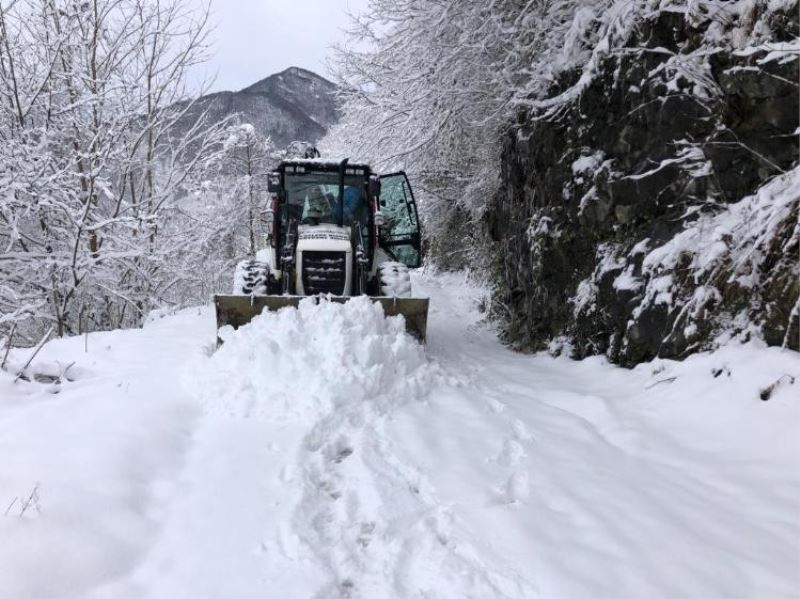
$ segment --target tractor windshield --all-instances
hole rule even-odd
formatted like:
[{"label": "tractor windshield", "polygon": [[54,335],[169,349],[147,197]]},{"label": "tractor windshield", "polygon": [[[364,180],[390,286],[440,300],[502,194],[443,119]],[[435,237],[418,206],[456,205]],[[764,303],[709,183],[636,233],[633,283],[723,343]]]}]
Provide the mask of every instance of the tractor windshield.
[{"label": "tractor windshield", "polygon": [[339,220],[339,212],[342,211],[342,222],[344,226],[350,226],[355,222],[366,223],[367,212],[363,194],[363,177],[353,176],[345,176],[344,181],[343,202],[338,202],[339,188],[339,174],[334,172],[328,173],[286,173],[285,181],[286,202],[290,217],[298,220],[300,224],[337,224]]}]

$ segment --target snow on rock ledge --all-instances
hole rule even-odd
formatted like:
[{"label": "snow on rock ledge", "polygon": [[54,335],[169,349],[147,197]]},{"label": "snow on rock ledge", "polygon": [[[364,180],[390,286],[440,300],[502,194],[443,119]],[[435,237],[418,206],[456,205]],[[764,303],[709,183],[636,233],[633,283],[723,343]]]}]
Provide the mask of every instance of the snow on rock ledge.
[{"label": "snow on rock ledge", "polygon": [[761,338],[769,344],[798,349],[798,211],[798,103],[797,2],[742,1],[698,3],[608,3],[632,9],[623,29],[614,29],[613,10],[599,19],[600,38],[587,65],[562,72],[547,94],[520,112],[502,141],[501,186],[484,221],[494,245],[493,273],[495,308],[506,341],[521,349],[545,350],[553,339],[567,340],[576,358],[601,353],[616,363],[629,366],[658,357],[680,358],[715,345],[721,338]]}]

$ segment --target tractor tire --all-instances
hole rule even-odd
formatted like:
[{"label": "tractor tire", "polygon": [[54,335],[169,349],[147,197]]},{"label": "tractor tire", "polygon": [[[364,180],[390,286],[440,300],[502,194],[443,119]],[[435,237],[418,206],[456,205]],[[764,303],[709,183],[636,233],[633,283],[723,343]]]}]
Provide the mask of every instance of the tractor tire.
[{"label": "tractor tire", "polygon": [[234,277],[233,294],[250,296],[257,295],[268,295],[270,290],[270,269],[269,264],[255,260],[245,260],[238,263],[235,272]]},{"label": "tractor tire", "polygon": [[411,285],[409,271],[407,266],[399,262],[390,261],[381,263],[378,267],[379,289],[379,295],[387,297],[411,297]]}]

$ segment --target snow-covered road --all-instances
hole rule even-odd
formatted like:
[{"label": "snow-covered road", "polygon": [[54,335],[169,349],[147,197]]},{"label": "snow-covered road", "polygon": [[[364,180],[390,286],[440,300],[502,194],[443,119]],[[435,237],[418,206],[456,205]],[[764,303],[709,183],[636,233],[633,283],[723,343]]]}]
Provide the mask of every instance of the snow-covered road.
[{"label": "snow-covered road", "polygon": [[[656,361],[628,372],[596,358],[581,362],[511,353],[481,323],[475,304],[482,292],[452,275],[421,276],[414,283],[432,302],[427,348],[416,344],[365,300],[266,315],[232,335],[213,353],[213,315],[205,307],[154,320],[142,330],[95,334],[82,338],[50,342],[35,363],[41,368],[76,362],[58,391],[0,376],[0,510],[0,597],[58,597],[461,598],[800,597],[800,356],[776,349],[732,346],[682,362]],[[780,379],[769,401],[760,401],[759,391]],[[28,352],[18,351],[11,358],[23,363]]]}]

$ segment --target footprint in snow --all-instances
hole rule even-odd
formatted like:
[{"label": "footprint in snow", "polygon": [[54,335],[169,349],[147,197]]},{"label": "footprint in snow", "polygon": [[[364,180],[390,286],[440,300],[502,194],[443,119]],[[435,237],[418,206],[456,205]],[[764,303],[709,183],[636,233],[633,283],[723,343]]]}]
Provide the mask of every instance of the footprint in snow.
[{"label": "footprint in snow", "polygon": [[291,464],[286,464],[281,470],[279,477],[279,481],[286,483],[293,481],[295,478],[295,474],[294,469]]},{"label": "footprint in snow", "polygon": [[494,414],[499,414],[506,410],[507,405],[502,402],[493,398],[487,398],[487,404]]},{"label": "footprint in snow", "polygon": [[505,502],[510,504],[517,503],[521,503],[527,500],[530,495],[529,479],[527,471],[521,471],[514,472],[507,481],[503,490]]},{"label": "footprint in snow", "polygon": [[495,459],[499,464],[510,467],[516,466],[527,457],[527,455],[523,447],[519,441],[512,439],[506,439],[503,444],[502,448]]},{"label": "footprint in snow", "polygon": [[326,479],[327,480],[321,480],[318,484],[318,489],[326,495],[335,501],[339,499],[342,495],[336,486],[334,482]]},{"label": "footprint in snow", "polygon": [[375,522],[365,522],[361,524],[359,535],[357,539],[358,544],[363,548],[365,548],[369,545],[372,540],[373,533],[376,525]]},{"label": "footprint in snow", "polygon": [[329,445],[325,448],[325,456],[327,460],[338,464],[341,463],[354,452],[353,445],[347,437],[341,436],[336,442]]},{"label": "footprint in snow", "polygon": [[349,447],[342,447],[336,454],[332,460],[337,464],[343,461],[353,453],[353,449]]},{"label": "footprint in snow", "polygon": [[518,441],[525,442],[534,440],[533,436],[528,430],[525,424],[521,420],[517,419],[512,425],[515,437]]}]

